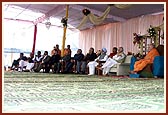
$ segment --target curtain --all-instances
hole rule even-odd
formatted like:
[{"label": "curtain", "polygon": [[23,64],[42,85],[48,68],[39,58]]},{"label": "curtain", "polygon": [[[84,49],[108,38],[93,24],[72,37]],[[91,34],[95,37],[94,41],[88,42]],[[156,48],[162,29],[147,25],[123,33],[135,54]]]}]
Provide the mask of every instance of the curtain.
[{"label": "curtain", "polygon": [[136,18],[131,19],[125,22],[111,23],[106,25],[100,26],[98,26],[94,28],[86,30],[80,32],[79,37],[79,45],[85,55],[87,53],[90,47],[96,48],[95,49],[95,51],[104,47],[107,48],[108,53],[109,55],[111,51],[112,53],[112,48],[116,46],[116,47],[120,47],[121,45],[124,49],[124,51],[127,55],[127,52],[131,52],[136,53],[138,52],[138,46],[134,46],[133,41],[133,33],[141,34],[142,35],[147,34],[147,29],[149,29],[150,25],[154,26],[158,26],[162,24],[163,22],[163,14],[159,14],[161,15],[148,15]]}]

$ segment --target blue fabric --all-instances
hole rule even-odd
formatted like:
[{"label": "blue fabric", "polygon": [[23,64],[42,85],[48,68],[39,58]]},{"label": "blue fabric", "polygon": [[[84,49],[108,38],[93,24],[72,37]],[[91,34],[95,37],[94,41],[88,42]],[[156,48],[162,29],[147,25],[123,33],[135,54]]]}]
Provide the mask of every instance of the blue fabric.
[{"label": "blue fabric", "polygon": [[129,77],[132,78],[139,78],[139,74],[129,74]]},{"label": "blue fabric", "polygon": [[134,69],[134,65],[136,61],[136,57],[132,56],[131,58],[130,67],[130,71],[133,71]]},{"label": "blue fabric", "polygon": [[153,67],[153,75],[156,76],[164,76],[164,56],[157,56],[154,58]]}]

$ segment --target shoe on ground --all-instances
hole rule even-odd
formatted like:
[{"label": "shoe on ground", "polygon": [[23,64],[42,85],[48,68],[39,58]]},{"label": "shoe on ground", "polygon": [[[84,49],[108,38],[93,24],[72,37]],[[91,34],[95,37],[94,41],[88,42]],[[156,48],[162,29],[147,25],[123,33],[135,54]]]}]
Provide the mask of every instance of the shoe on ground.
[{"label": "shoe on ground", "polygon": [[90,76],[95,74],[88,74]]}]

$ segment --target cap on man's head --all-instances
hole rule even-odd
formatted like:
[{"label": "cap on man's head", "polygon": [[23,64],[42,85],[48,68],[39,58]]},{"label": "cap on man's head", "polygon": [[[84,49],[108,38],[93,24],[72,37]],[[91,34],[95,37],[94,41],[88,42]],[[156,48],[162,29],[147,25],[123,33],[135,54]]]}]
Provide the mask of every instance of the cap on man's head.
[{"label": "cap on man's head", "polygon": [[102,48],[102,51],[106,53],[107,51],[107,49],[106,48]]}]

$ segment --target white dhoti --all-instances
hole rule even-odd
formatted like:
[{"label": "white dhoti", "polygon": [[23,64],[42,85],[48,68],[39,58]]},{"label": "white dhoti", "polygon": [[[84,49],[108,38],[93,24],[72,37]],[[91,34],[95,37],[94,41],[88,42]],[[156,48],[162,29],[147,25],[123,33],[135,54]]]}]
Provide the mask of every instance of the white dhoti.
[{"label": "white dhoti", "polygon": [[103,75],[105,75],[109,73],[111,67],[118,63],[117,61],[111,58],[108,58],[106,62],[104,63],[102,67],[103,69]]},{"label": "white dhoti", "polygon": [[26,67],[28,62],[23,60],[20,60],[19,62],[19,66],[20,70],[18,71],[22,71],[24,66],[25,67]]},{"label": "white dhoti", "polygon": [[87,66],[89,67],[89,74],[87,75],[94,75],[95,73],[95,67],[99,64],[95,61],[90,61],[92,62],[89,62]]},{"label": "white dhoti", "polygon": [[27,63],[26,70],[30,70],[34,67],[34,63]]}]

